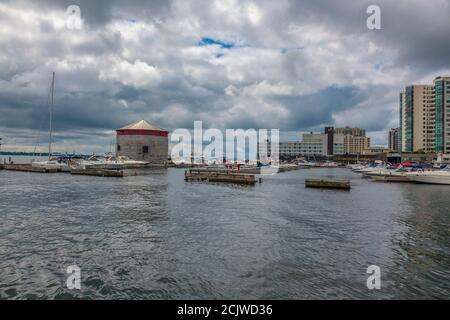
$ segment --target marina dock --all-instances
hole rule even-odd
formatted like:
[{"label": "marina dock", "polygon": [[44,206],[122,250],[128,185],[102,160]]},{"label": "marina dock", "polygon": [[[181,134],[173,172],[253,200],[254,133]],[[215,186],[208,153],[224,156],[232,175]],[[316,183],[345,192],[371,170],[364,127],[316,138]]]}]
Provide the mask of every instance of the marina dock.
[{"label": "marina dock", "polygon": [[73,175],[83,175],[90,176],[109,177],[124,177],[124,171],[122,170],[116,170],[96,169],[73,169],[69,172]]},{"label": "marina dock", "polygon": [[49,169],[37,167],[34,167],[30,164],[12,164],[8,163],[6,164],[0,165],[0,169],[8,170],[13,171],[29,172],[40,173],[54,173],[61,172],[56,169]]},{"label": "marina dock", "polygon": [[[210,182],[221,182],[242,184],[251,185],[256,185],[257,180],[254,174],[237,173],[233,172],[221,171],[216,171],[208,170],[210,171],[199,169],[191,169],[185,172],[185,181]],[[261,178],[257,181],[261,182]]]},{"label": "marina dock", "polygon": [[339,180],[319,179],[306,179],[305,182],[305,187],[308,188],[316,188],[335,189],[339,189],[350,190],[351,188],[351,184],[349,180]]}]

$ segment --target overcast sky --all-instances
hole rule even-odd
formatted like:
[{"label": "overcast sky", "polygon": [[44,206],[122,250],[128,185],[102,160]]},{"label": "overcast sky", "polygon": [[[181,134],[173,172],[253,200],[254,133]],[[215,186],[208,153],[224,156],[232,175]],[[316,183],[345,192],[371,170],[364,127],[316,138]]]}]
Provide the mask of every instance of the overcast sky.
[{"label": "overcast sky", "polygon": [[[54,123],[56,139],[55,149],[59,151],[96,152],[108,151],[114,138],[114,130],[136,120],[145,119],[167,129],[192,128],[194,120],[203,120],[205,127],[230,128],[278,128],[283,131],[282,140],[299,139],[299,132],[322,131],[325,125],[343,126],[347,125],[365,128],[375,144],[386,144],[388,128],[398,126],[398,93],[406,84],[431,82],[437,75],[450,75],[450,0],[419,0],[367,1],[363,0],[243,1],[224,0],[210,1],[91,1],[1,1],[0,5],[0,135],[4,141],[3,150],[32,150],[36,144],[45,146],[48,124],[47,100],[52,71],[56,72]],[[381,7],[381,30],[370,30],[366,28],[367,7],[374,3]],[[76,4],[81,8],[82,28],[77,30],[67,28],[67,5]]]}]

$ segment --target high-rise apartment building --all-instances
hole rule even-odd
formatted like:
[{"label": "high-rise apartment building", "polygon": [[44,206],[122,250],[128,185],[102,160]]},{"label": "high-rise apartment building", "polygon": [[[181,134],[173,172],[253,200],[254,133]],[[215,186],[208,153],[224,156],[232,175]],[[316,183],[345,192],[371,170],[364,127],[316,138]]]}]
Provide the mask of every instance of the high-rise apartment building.
[{"label": "high-rise apartment building", "polygon": [[438,77],[434,80],[435,96],[435,146],[436,152],[442,152],[448,154],[450,153],[450,77]]},{"label": "high-rise apartment building", "polygon": [[442,152],[446,153],[450,152],[450,77],[439,77],[434,80],[433,85],[411,85],[406,87],[404,91],[400,93],[400,126],[399,130],[402,152],[423,152],[427,153],[438,152]]},{"label": "high-rise apartment building", "polygon": [[389,130],[388,144],[389,150],[396,152],[399,152],[400,150],[400,143],[401,145],[400,136],[400,129],[398,128],[393,128]]}]

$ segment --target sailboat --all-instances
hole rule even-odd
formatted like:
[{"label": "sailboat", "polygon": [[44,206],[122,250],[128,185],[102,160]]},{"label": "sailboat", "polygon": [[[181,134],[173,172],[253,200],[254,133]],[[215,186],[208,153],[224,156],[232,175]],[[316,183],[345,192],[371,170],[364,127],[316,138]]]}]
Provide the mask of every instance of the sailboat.
[{"label": "sailboat", "polygon": [[67,172],[71,170],[68,164],[57,158],[52,158],[52,124],[54,100],[54,96],[55,72],[52,73],[51,94],[51,103],[49,109],[49,140],[48,161],[40,161],[38,162],[34,161],[31,163],[32,167],[44,168],[48,170],[54,170]]}]

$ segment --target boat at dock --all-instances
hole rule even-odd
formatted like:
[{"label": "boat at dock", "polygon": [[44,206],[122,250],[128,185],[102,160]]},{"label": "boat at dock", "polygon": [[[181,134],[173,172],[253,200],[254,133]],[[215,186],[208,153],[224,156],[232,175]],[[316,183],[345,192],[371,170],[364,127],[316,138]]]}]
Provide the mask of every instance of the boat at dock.
[{"label": "boat at dock", "polygon": [[151,163],[145,161],[141,161],[133,160],[125,156],[116,157],[112,155],[100,156],[102,155],[93,155],[86,159],[79,159],[70,161],[69,165],[72,170],[85,170],[94,169],[117,170],[138,168],[142,168],[147,166]]},{"label": "boat at dock", "polygon": [[69,172],[70,168],[68,162],[63,161],[58,158],[51,158],[50,160],[38,162],[33,162],[31,163],[31,167],[36,168],[40,168],[52,171],[53,170],[55,170],[59,172]]},{"label": "boat at dock", "polygon": [[419,183],[434,184],[446,185],[450,185],[450,168],[446,167],[445,169],[441,170],[433,171],[411,172],[405,174],[411,181]]},{"label": "boat at dock", "polygon": [[378,174],[374,174],[368,176],[375,181],[396,182],[412,182],[406,174],[408,172],[404,171],[395,171],[391,172],[386,172]]},{"label": "boat at dock", "polygon": [[52,74],[52,80],[50,90],[50,94],[49,115],[49,148],[48,152],[49,156],[48,160],[44,161],[34,161],[30,164],[32,168],[43,169],[45,172],[48,171],[66,172],[71,171],[67,161],[63,161],[60,157],[56,157],[52,156],[52,129],[53,115],[54,99],[55,77],[55,71]]}]

